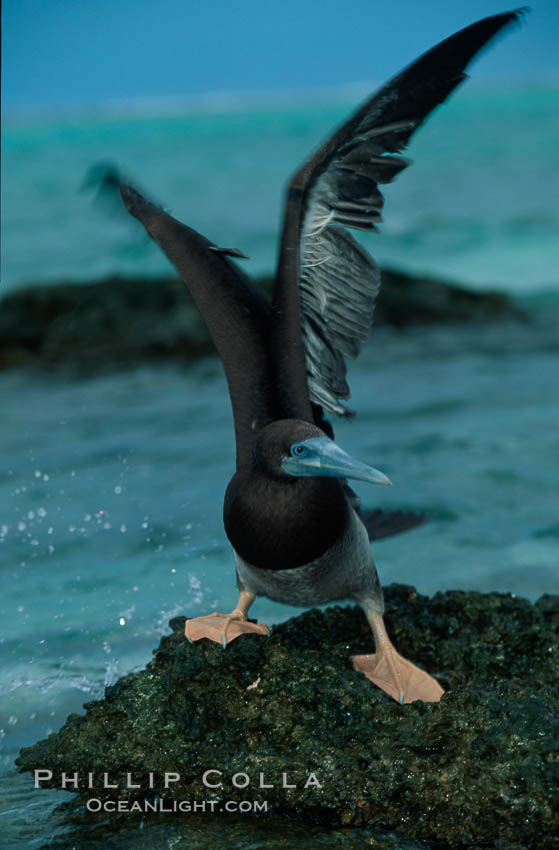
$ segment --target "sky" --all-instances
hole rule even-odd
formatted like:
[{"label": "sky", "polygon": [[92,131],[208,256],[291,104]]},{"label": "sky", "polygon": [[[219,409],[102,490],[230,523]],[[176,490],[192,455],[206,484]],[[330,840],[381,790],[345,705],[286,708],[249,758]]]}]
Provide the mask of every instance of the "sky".
[{"label": "sky", "polygon": [[[301,93],[364,82],[382,82],[441,39],[481,17],[512,8],[496,0],[306,0],[72,0],[2,0],[2,107],[6,112],[98,107],[108,102],[141,98],[186,97],[213,93]],[[475,77],[482,82],[559,79],[559,0],[534,0],[522,26],[509,33],[480,60]]]}]

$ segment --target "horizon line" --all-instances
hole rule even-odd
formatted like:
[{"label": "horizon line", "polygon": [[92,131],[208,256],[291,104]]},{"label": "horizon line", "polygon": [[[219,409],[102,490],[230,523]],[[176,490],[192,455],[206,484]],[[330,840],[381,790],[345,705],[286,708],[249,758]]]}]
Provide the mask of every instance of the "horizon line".
[{"label": "horizon line", "polygon": [[[263,90],[255,89],[218,89],[192,93],[173,93],[150,95],[135,95],[118,98],[93,99],[83,103],[74,102],[64,103],[6,104],[5,91],[2,106],[2,120],[45,118],[69,118],[83,116],[118,116],[124,113],[126,117],[141,116],[173,115],[186,107],[194,108],[209,113],[224,113],[237,111],[241,108],[257,108],[265,106],[288,106],[305,105],[308,101],[317,99],[344,102],[350,99],[357,101],[370,96],[383,85],[380,81],[356,80],[331,86],[316,86],[302,89],[289,87]],[[468,90],[485,91],[508,90],[515,86],[523,88],[554,86],[559,85],[559,75],[547,73],[528,78],[509,75],[497,78],[468,78]]]}]

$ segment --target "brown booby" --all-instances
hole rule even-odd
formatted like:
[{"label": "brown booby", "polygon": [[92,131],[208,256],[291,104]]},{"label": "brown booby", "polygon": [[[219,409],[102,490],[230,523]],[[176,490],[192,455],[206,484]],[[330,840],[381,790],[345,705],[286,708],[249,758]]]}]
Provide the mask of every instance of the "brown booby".
[{"label": "brown booby", "polygon": [[163,250],[187,285],[207,325],[224,364],[233,411],[236,443],[236,470],[224,497],[224,526],[235,553],[239,600],[234,611],[187,620],[185,634],[193,642],[205,637],[225,645],[243,633],[267,634],[269,627],[246,620],[256,595],[297,606],[314,606],[348,598],[362,606],[374,634],[376,653],[353,657],[353,666],[399,702],[440,701],[443,690],[431,676],[402,657],[391,643],[383,623],[383,594],[369,546],[369,537],[347,478],[389,485],[384,474],[350,457],[334,442],[332,429],[323,414],[350,415],[342,402],[349,398],[345,359],[357,355],[370,330],[380,278],[376,264],[345,228],[377,231],[383,205],[379,184],[391,182],[409,163],[399,155],[423,120],[466,78],[465,68],[476,53],[504,27],[519,18],[522,9],[482,19],[438,44],[387,83],[332,134],[292,177],[287,190],[280,255],[272,304],[256,289],[228,256],[243,256],[236,250],[222,249],[169,215],[112,172],[104,182],[118,187],[125,206]]}]

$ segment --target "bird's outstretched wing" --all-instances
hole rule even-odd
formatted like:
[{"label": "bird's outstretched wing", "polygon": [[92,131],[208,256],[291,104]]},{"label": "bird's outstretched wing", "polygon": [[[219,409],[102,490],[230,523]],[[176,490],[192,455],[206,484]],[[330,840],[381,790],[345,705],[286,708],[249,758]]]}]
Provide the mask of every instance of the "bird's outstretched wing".
[{"label": "bird's outstretched wing", "polygon": [[274,301],[274,325],[275,365],[283,395],[284,415],[313,420],[310,402],[336,415],[351,415],[341,402],[350,397],[346,376],[345,357],[355,357],[369,334],[381,276],[375,262],[344,228],[376,231],[384,203],[378,184],[389,183],[409,162],[398,154],[432,110],[444,101],[466,76],[465,68],[476,53],[505,26],[519,18],[523,9],[482,19],[438,44],[386,84],[316,151],[291,180],[287,193],[282,240]]},{"label": "bird's outstretched wing", "polygon": [[234,416],[237,457],[237,468],[252,462],[252,447],[254,435],[264,424],[279,417],[276,403],[267,341],[271,312],[270,304],[251,284],[249,280],[237,266],[230,262],[227,255],[239,256],[240,252],[230,249],[220,249],[203,236],[172,217],[137,191],[113,169],[107,169],[103,175],[98,174],[97,180],[105,191],[119,192],[127,211],[142,223],[148,234],[161,248],[187,285],[208,328],[225,368]]}]

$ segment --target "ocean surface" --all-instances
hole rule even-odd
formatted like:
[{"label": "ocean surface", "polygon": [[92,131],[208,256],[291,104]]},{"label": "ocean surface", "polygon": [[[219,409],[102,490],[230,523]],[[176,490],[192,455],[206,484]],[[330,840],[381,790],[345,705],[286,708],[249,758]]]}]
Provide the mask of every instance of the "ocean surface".
[{"label": "ocean surface", "polygon": [[[522,322],[392,330],[379,327],[348,374],[358,418],[336,427],[337,440],[352,454],[389,474],[394,488],[356,487],[366,505],[427,510],[433,519],[422,528],[374,545],[375,558],[383,583],[408,582],[426,594],[452,588],[510,592],[533,599],[559,590],[559,396],[559,87],[534,86],[517,89],[465,88],[420,131],[409,152],[416,164],[388,188],[383,233],[365,241],[382,264],[456,280],[476,289],[497,288],[518,297],[529,318]],[[2,464],[0,468],[0,655],[0,847],[37,848],[56,838],[60,846],[74,846],[60,815],[52,811],[69,794],[34,790],[31,776],[18,776],[13,763],[19,748],[46,736],[123,673],[145,666],[170,617],[230,609],[236,600],[232,554],[221,523],[222,496],[234,463],[232,421],[220,362],[210,357],[187,366],[149,366],[80,380],[25,369],[0,373]],[[238,248],[252,257],[244,266],[258,275],[273,269],[284,179],[360,98],[339,93],[330,101],[321,96],[313,102],[150,104],[72,116],[7,116],[3,125],[2,190],[2,291],[32,282],[89,281],[110,273],[158,275],[169,270],[165,260],[126,218],[111,215],[77,190],[92,162],[111,159],[176,215],[225,246]],[[160,847],[172,846],[207,847],[206,824],[193,820],[161,835],[155,823],[87,847]],[[231,847],[294,847],[296,832],[267,832],[246,822],[226,824],[214,844]],[[277,623],[297,611],[259,598],[252,609],[258,619]],[[324,835],[317,831],[313,846],[360,846],[364,834]]]},{"label": "ocean surface", "polygon": [[[355,91],[297,101],[279,100],[271,104],[213,100],[187,103],[140,103],[100,108],[97,114],[5,116],[2,131],[2,281],[4,290],[30,282],[66,279],[87,281],[118,270],[132,274],[157,274],[168,269],[166,261],[125,216],[113,218],[78,192],[90,165],[103,160],[113,162],[172,213],[226,247],[237,247],[252,258],[247,268],[257,274],[270,272],[274,265],[284,182],[329,132],[351,112],[369,90],[357,87]],[[470,81],[417,132],[407,153],[415,164],[386,189],[387,201],[382,236],[365,236],[365,243],[381,264],[451,278],[477,289],[495,287],[519,294],[559,287],[559,109],[559,83],[488,90]]]}]

